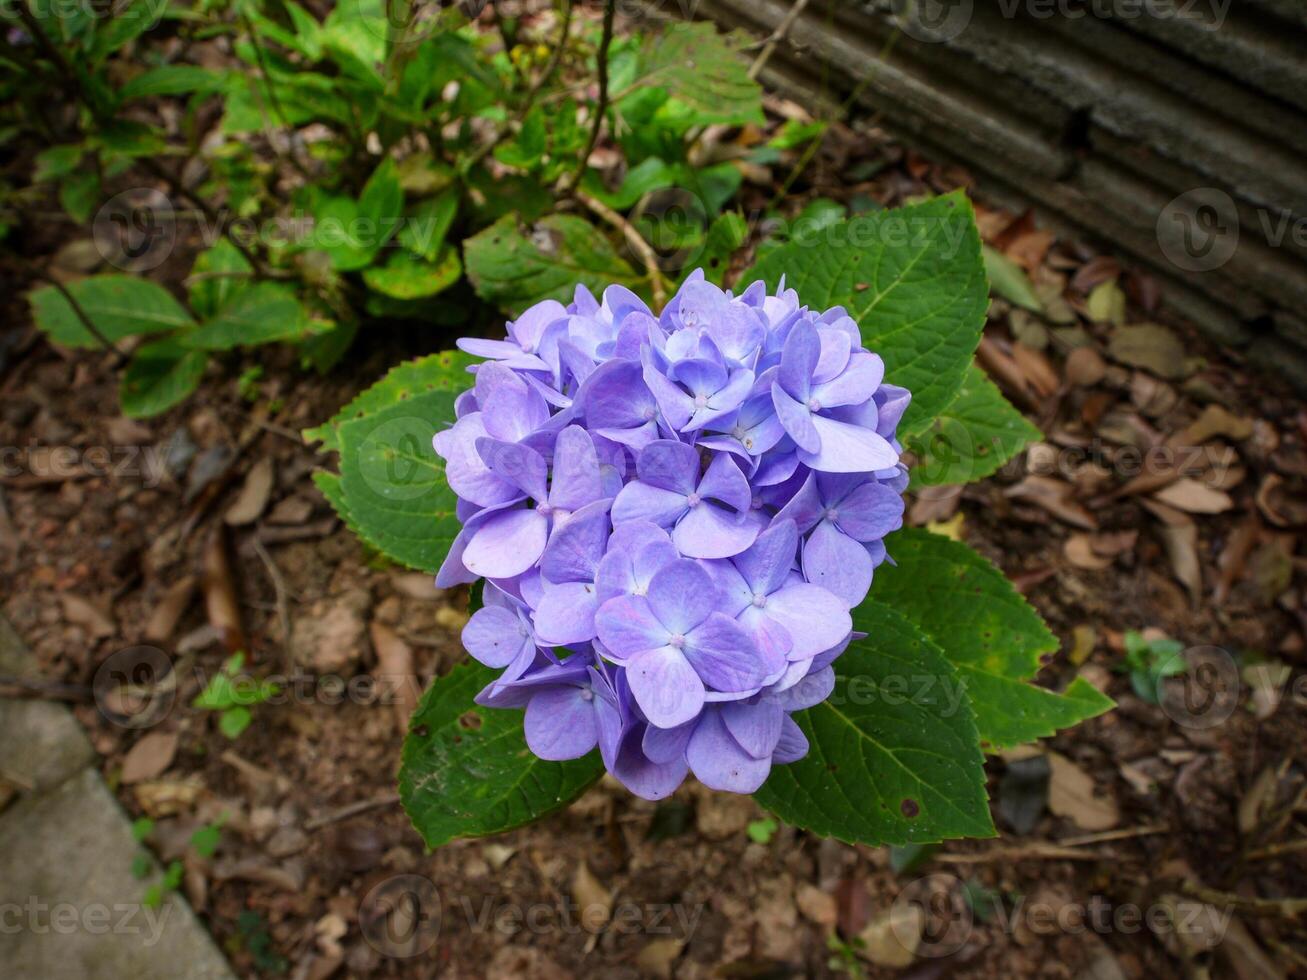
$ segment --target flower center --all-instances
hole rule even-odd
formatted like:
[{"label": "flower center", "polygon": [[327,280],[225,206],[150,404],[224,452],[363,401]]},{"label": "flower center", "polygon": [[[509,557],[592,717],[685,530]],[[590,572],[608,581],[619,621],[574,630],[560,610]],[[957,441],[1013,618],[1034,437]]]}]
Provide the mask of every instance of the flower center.
[{"label": "flower center", "polygon": [[581,689],[580,695],[582,699],[587,702],[593,700],[594,696],[593,690],[589,686]]},{"label": "flower center", "polygon": [[536,509],[538,513],[545,516],[549,516],[553,514],[553,507],[547,502],[538,502]]},{"label": "flower center", "polygon": [[643,418],[647,421],[652,421],[656,416],[656,409],[651,406],[645,408],[643,412]]},{"label": "flower center", "polygon": [[838,510],[834,507],[830,507],[825,510],[824,517],[826,520],[835,521],[838,515]]},{"label": "flower center", "polygon": [[755,593],[752,598],[752,605],[757,608],[763,608],[766,606],[767,596],[761,593]]},{"label": "flower center", "polygon": [[701,409],[707,407],[708,403],[708,396],[701,394],[695,397],[694,401],[695,407]]},{"label": "flower center", "polygon": [[676,649],[683,649],[687,640],[684,635],[677,633],[678,634],[673,634],[669,640],[669,645]]},{"label": "flower center", "polygon": [[811,398],[808,403],[808,409],[812,412],[819,412],[822,407],[820,401],[815,398]]},{"label": "flower center", "polygon": [[701,498],[697,491],[688,495],[686,499],[687,505],[692,508],[697,506],[701,503]]}]

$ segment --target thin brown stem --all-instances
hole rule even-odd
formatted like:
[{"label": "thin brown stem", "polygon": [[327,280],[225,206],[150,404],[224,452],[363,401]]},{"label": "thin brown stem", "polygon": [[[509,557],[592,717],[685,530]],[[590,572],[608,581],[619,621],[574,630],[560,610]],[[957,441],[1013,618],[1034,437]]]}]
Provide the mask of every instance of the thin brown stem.
[{"label": "thin brown stem", "polygon": [[656,309],[660,309],[667,301],[667,288],[659,266],[657,253],[633,225],[621,214],[591,195],[578,189],[574,193],[574,198],[596,215],[622,232],[626,240],[639,257],[648,274],[653,301]]},{"label": "thin brown stem", "polygon": [[598,98],[587,144],[578,161],[577,167],[570,182],[566,186],[567,192],[579,186],[585,174],[589,159],[597,145],[605,116],[609,105],[609,54],[613,38],[616,0],[605,0],[601,40],[597,55],[598,83],[599,87]]}]

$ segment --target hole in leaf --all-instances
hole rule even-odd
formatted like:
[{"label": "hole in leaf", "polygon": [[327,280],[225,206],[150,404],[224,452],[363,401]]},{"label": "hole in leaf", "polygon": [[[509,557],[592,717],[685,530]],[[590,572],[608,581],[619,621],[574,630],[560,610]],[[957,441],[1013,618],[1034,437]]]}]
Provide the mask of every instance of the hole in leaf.
[{"label": "hole in leaf", "polygon": [[482,719],[480,715],[474,711],[469,711],[461,715],[458,721],[459,726],[466,730],[476,731],[481,729],[482,725]]},{"label": "hole in leaf", "polygon": [[428,726],[424,724],[416,726],[413,730],[413,734],[420,738],[425,738],[430,734],[430,730]]}]

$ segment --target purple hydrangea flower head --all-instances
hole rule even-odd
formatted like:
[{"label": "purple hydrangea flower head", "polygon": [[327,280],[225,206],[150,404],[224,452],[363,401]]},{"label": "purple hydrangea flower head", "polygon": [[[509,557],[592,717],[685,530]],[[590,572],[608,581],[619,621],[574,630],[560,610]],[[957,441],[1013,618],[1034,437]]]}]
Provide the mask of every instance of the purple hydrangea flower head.
[{"label": "purple hydrangea flower head", "polygon": [[668,797],[691,772],[708,787],[740,793],[755,792],[773,767],[805,756],[809,743],[792,715],[826,699],[835,681],[832,664],[854,637],[850,610],[865,599],[876,566],[887,558],[883,538],[901,525],[906,477],[896,433],[911,394],[885,382],[883,360],[862,346],[857,324],[841,309],[810,311],[792,289],[771,292],[759,281],[735,296],[694,273],[658,316],[625,287],[611,286],[598,297],[579,286],[571,304],[543,300],[509,323],[505,340],[464,338],[461,349],[487,359],[473,369],[476,384],[456,401],[457,421],[432,439],[456,495],[462,528],[436,579],[443,586],[485,579],[485,605],[467,622],[462,641],[473,659],[501,673],[477,698],[485,706],[524,709],[526,745],[543,760],[575,759],[597,748],[607,770],[647,800]]}]

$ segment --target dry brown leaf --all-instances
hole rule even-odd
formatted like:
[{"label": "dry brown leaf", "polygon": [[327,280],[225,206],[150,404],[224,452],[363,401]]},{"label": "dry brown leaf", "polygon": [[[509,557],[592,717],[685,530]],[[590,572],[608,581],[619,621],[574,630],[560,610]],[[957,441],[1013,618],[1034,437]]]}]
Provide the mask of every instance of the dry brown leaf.
[{"label": "dry brown leaf", "polygon": [[1229,537],[1218,559],[1219,576],[1213,599],[1218,605],[1222,605],[1228,598],[1233,585],[1242,575],[1246,566],[1247,560],[1260,536],[1260,524],[1255,513],[1250,513]]},{"label": "dry brown leaf", "polygon": [[590,871],[583,859],[577,866],[571,885],[571,895],[576,904],[582,927],[592,933],[599,933],[607,923],[611,914],[612,899],[610,891],[600,883]]},{"label": "dry brown leaf", "polygon": [[157,818],[174,815],[191,808],[204,790],[204,783],[199,775],[191,775],[182,779],[145,781],[135,786],[134,793],[136,800],[148,816]]},{"label": "dry brown leaf", "polygon": [[1119,263],[1110,256],[1099,256],[1082,265],[1077,271],[1070,284],[1072,289],[1081,293],[1088,293],[1099,284],[1119,277],[1121,270]]},{"label": "dry brown leaf", "polygon": [[142,737],[124,757],[121,778],[122,784],[132,784],[158,778],[167,770],[174,760],[177,751],[179,739],[177,733],[151,732]]},{"label": "dry brown leaf", "polygon": [[266,519],[266,523],[274,525],[289,526],[301,525],[307,522],[314,512],[314,505],[312,501],[302,496],[292,495],[278,502],[269,513]]},{"label": "dry brown leaf", "polygon": [[836,900],[833,895],[805,882],[798,886],[795,896],[795,903],[800,913],[811,922],[826,927],[832,927],[837,923],[838,911]]},{"label": "dry brown leaf", "polygon": [[1268,521],[1279,527],[1286,528],[1307,525],[1307,501],[1290,494],[1282,477],[1275,473],[1268,473],[1263,479],[1255,497],[1258,508]]},{"label": "dry brown leaf", "polygon": [[1106,532],[1092,536],[1091,543],[1094,552],[1100,556],[1115,557],[1125,552],[1133,550],[1137,542],[1139,531],[1133,530]]},{"label": "dry brown leaf", "polygon": [[1097,632],[1091,624],[1080,624],[1072,628],[1072,644],[1068,656],[1071,663],[1076,666],[1083,664],[1093,652],[1097,642]]},{"label": "dry brown leaf", "polygon": [[113,619],[100,605],[82,597],[69,593],[65,593],[60,596],[64,616],[67,621],[86,630],[91,637],[97,639],[113,636],[117,631],[117,626]]},{"label": "dry brown leaf", "polygon": [[1209,488],[1199,481],[1185,477],[1160,490],[1153,495],[1155,499],[1167,505],[1188,513],[1209,514],[1223,513],[1233,507],[1233,501],[1230,496],[1222,491]]},{"label": "dry brown leaf", "polygon": [[1091,347],[1079,347],[1069,353],[1065,365],[1065,377],[1069,384],[1078,387],[1091,387],[1101,382],[1106,375],[1107,366],[1100,354]]},{"label": "dry brown leaf", "polygon": [[1028,271],[1033,271],[1041,266],[1046,255],[1055,240],[1053,233],[1046,230],[1032,230],[1019,235],[1005,248],[1005,254]]},{"label": "dry brown leaf", "polygon": [[229,526],[241,526],[253,523],[262,514],[268,503],[275,479],[275,473],[272,457],[264,456],[259,459],[250,470],[235,500],[227,510],[223,518]]},{"label": "dry brown leaf", "polygon": [[241,622],[238,599],[227,553],[225,533],[221,524],[214,526],[205,546],[202,563],[202,586],[209,623],[219,634],[226,649],[232,653],[247,649]]},{"label": "dry brown leaf", "polygon": [[886,912],[873,919],[858,935],[862,945],[858,950],[859,955],[875,965],[895,969],[902,969],[912,964],[915,959],[925,921],[925,912],[917,902],[901,903],[895,904]]},{"label": "dry brown leaf", "polygon": [[1120,813],[1114,799],[1109,795],[1096,794],[1093,778],[1079,766],[1066,757],[1054,752],[1046,752],[1050,767],[1048,806],[1052,813],[1069,819],[1082,829],[1089,831],[1103,831],[1114,827],[1119,823]]},{"label": "dry brown leaf", "polygon": [[192,575],[185,575],[169,587],[151,613],[145,628],[145,638],[152,642],[161,643],[170,639],[178,623],[192,601],[197,585],[197,578]]},{"label": "dry brown leaf", "polygon": [[1185,346],[1171,330],[1158,324],[1143,323],[1134,325],[1117,327],[1109,343],[1109,353],[1118,362],[1150,371],[1162,378],[1175,379],[1184,377],[1188,372]]},{"label": "dry brown leaf", "polygon": [[1202,593],[1202,573],[1197,551],[1198,538],[1197,527],[1191,522],[1187,524],[1175,524],[1163,523],[1158,526],[1158,531],[1163,541],[1174,576],[1188,590],[1192,603],[1197,604]]},{"label": "dry brown leaf", "polygon": [[990,377],[1015,401],[1027,409],[1035,410],[1039,407],[1028,386],[1025,374],[1015,360],[993,340],[986,336],[981,339],[977,351],[978,362]]},{"label": "dry brown leaf", "polygon": [[1099,283],[1090,291],[1085,304],[1085,310],[1088,317],[1095,322],[1119,325],[1124,322],[1126,310],[1126,298],[1124,293],[1113,279]]},{"label": "dry brown leaf", "polygon": [[1028,384],[1041,396],[1048,397],[1057,391],[1060,386],[1058,375],[1045,355],[1029,346],[1018,342],[1012,349],[1013,359],[1021,370]]},{"label": "dry brown leaf", "polygon": [[424,601],[431,601],[440,600],[446,598],[446,592],[435,587],[432,575],[417,572],[396,574],[391,580],[397,592],[409,598]]},{"label": "dry brown leaf", "polygon": [[1095,518],[1080,504],[1071,498],[1073,488],[1065,482],[1056,478],[1032,475],[1004,491],[1006,497],[1028,501],[1044,509],[1066,523],[1087,530],[1095,530],[1098,526]]},{"label": "dry brown leaf", "polygon": [[679,958],[686,945],[685,941],[671,937],[665,937],[652,940],[645,944],[636,955],[634,962],[641,974],[661,980],[669,980],[674,974],[675,961]]},{"label": "dry brown leaf", "polygon": [[1173,437],[1173,443],[1177,445],[1199,445],[1216,436],[1224,436],[1239,442],[1252,436],[1254,428],[1252,419],[1234,415],[1219,405],[1209,404],[1194,422]]},{"label": "dry brown leaf", "polygon": [[1151,418],[1158,418],[1170,412],[1179,401],[1179,396],[1173,386],[1142,371],[1135,371],[1131,379],[1131,401],[1143,414]]},{"label": "dry brown leaf", "polygon": [[371,640],[377,657],[377,678],[380,690],[386,698],[392,698],[398,732],[402,735],[407,731],[409,720],[418,703],[419,688],[413,661],[412,649],[394,630],[374,620],[370,627]]},{"label": "dry brown leaf", "polygon": [[1063,551],[1065,556],[1070,563],[1078,568],[1090,570],[1104,570],[1113,564],[1113,558],[1099,555],[1094,551],[1090,535],[1086,533],[1074,533],[1064,543]]}]

